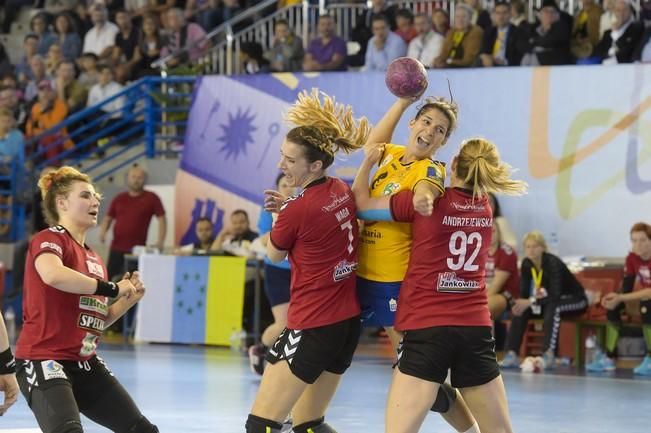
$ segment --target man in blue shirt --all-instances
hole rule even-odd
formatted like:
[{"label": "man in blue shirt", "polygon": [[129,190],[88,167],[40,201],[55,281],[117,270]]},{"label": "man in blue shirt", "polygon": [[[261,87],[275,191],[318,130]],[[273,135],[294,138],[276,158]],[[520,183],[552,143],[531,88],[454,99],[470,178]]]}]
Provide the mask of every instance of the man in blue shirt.
[{"label": "man in blue shirt", "polygon": [[373,37],[369,40],[366,52],[366,56],[364,70],[372,70],[385,71],[390,63],[397,58],[406,56],[407,50],[407,45],[401,37],[391,31],[388,19],[384,14],[375,14],[372,19],[372,27]]}]

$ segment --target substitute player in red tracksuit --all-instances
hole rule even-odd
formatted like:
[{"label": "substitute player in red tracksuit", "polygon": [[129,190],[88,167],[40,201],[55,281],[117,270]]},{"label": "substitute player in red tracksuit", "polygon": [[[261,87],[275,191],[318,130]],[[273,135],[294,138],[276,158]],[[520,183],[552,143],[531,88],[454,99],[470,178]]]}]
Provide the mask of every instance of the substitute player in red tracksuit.
[{"label": "substitute player in red tracksuit", "polygon": [[452,386],[459,389],[479,425],[480,432],[512,432],[504,386],[496,359],[484,277],[493,221],[487,193],[521,194],[527,184],[510,179],[510,167],[501,161],[495,145],[484,139],[471,139],[464,142],[451,165],[451,185],[440,198],[430,204],[432,211],[428,217],[414,211],[412,191],[401,192],[393,196],[370,199],[368,192],[369,172],[383,151],[382,144],[365,148],[366,156],[353,185],[360,217],[364,219],[411,222],[413,226],[413,242],[408,270],[400,290],[395,327],[405,333],[401,345],[387,404],[386,433],[412,433],[418,431],[450,369]]},{"label": "substitute player in red tracksuit", "polygon": [[360,334],[360,308],[356,292],[356,278],[358,235],[355,200],[349,186],[339,179],[326,176],[326,169],[334,162],[334,156],[339,150],[350,151],[360,148],[365,142],[370,130],[365,119],[358,124],[353,120],[351,111],[337,105],[325,95],[323,106],[316,92],[311,95],[303,94],[288,114],[288,121],[298,126],[289,131],[281,147],[280,167],[290,185],[304,189],[299,195],[289,198],[278,208],[281,197],[275,192],[268,192],[264,207],[272,211],[279,210],[279,216],[271,232],[266,253],[273,262],[281,261],[288,253],[292,271],[287,326],[267,354],[268,365],[264,372],[259,391],[246,423],[246,433],[279,433],[286,415],[292,411],[294,433],[329,433],[334,431],[324,420],[325,412],[343,374],[350,365]]},{"label": "substitute player in red tracksuit", "polygon": [[[32,238],[27,255],[24,284],[24,325],[17,343],[17,377],[20,389],[35,416],[42,431],[46,433],[83,433],[79,412],[115,433],[155,433],[159,430],[143,416],[129,395],[95,351],[102,331],[138,302],[144,294],[144,288],[136,271],[117,283],[108,282],[106,268],[102,260],[85,242],[87,230],[96,225],[100,201],[89,177],[70,167],[62,167],[45,175],[39,180],[45,216],[51,227],[38,233]],[[118,299],[109,307],[109,298]]]}]

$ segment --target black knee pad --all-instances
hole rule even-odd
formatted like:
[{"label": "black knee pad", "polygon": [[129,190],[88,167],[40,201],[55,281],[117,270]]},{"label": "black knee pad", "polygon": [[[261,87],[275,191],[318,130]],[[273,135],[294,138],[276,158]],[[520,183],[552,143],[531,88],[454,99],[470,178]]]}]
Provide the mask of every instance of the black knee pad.
[{"label": "black knee pad", "polygon": [[298,425],[293,427],[293,433],[337,433],[331,426],[324,422],[324,417]]},{"label": "black knee pad", "polygon": [[69,421],[59,426],[52,431],[52,433],[83,433],[83,429],[81,423],[78,421]]},{"label": "black knee pad", "polygon": [[245,425],[246,433],[280,433],[282,426],[282,424],[274,421],[259,417],[249,414]]},{"label": "black knee pad", "polygon": [[129,428],[128,433],[158,433],[159,429],[149,421],[146,417],[142,416],[138,421]]},{"label": "black knee pad", "polygon": [[640,302],[640,310],[642,323],[646,325],[651,325],[651,300],[645,300]]},{"label": "black knee pad", "polygon": [[436,412],[440,413],[444,413],[448,412],[457,399],[457,394],[456,389],[447,383],[443,383],[439,388],[436,399],[433,405],[430,410]]}]

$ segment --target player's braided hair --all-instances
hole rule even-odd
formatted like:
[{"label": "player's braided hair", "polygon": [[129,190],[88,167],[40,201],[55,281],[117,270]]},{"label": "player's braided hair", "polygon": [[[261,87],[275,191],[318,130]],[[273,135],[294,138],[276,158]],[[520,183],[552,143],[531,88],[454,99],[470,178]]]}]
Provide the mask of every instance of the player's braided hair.
[{"label": "player's braided hair", "polygon": [[299,94],[297,102],[292,106],[286,116],[286,121],[296,126],[287,135],[287,139],[292,142],[307,147],[306,157],[311,162],[322,160],[326,169],[334,160],[334,156],[337,152],[342,151],[349,153],[363,147],[370,133],[370,126],[365,116],[357,120],[353,117],[352,107],[341,104],[338,104],[328,95],[315,89],[310,93],[305,91]]}]

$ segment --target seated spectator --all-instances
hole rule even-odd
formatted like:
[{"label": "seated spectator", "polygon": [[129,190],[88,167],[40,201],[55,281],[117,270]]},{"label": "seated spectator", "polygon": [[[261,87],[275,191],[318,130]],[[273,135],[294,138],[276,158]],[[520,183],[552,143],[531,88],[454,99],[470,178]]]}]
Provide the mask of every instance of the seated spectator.
[{"label": "seated spectator", "polygon": [[90,8],[90,16],[94,25],[86,34],[84,38],[83,53],[91,52],[97,55],[100,60],[110,59],[115,42],[115,38],[119,31],[118,27],[113,23],[108,20],[108,11],[102,4],[96,3]]},{"label": "seated spectator", "polygon": [[24,131],[25,126],[28,116],[28,112],[26,104],[18,97],[18,90],[14,87],[5,86],[0,89],[0,107],[7,109],[11,112],[16,126],[22,131]]},{"label": "seated spectator", "polygon": [[79,59],[78,65],[81,71],[81,72],[77,80],[79,83],[87,88],[89,88],[98,82],[99,73],[98,66],[98,57],[93,53],[83,53]]},{"label": "seated spectator", "polygon": [[35,35],[30,33],[25,36],[23,42],[23,49],[24,55],[19,63],[16,65],[15,70],[21,87],[26,86],[28,82],[34,78],[32,74],[30,63],[32,57],[37,54],[38,44],[38,37]]},{"label": "seated spectator", "polygon": [[206,34],[204,30],[196,23],[187,23],[181,9],[173,8],[166,13],[167,20],[166,24],[167,36],[166,40],[161,50],[160,56],[165,57],[172,53],[176,53],[183,48],[187,49],[168,61],[168,66],[173,67],[193,62],[199,59],[205,52],[208,47],[209,43],[205,38]]},{"label": "seated spectator", "polygon": [[301,70],[304,56],[303,42],[301,38],[297,36],[294,32],[290,30],[288,22],[283,19],[275,21],[274,28],[274,38],[271,49],[268,53],[268,58],[270,62],[270,67],[273,72],[293,72]]},{"label": "seated spectator", "polygon": [[142,32],[136,49],[134,55],[135,64],[134,68],[134,79],[138,79],[148,75],[158,75],[159,71],[151,67],[152,63],[159,59],[161,50],[163,45],[163,40],[161,35],[157,17],[152,14],[144,14],[142,24]]},{"label": "seated spectator", "polygon": [[[109,142],[110,137],[128,138],[131,134],[123,134],[135,125],[130,121],[123,121],[123,109],[127,102],[126,96],[121,96],[109,102],[104,103],[97,112],[92,113],[89,119],[93,119],[102,118],[101,122],[89,132],[92,136],[96,134],[98,130],[104,132],[105,129],[110,128],[110,130],[98,137],[97,142],[100,146]],[[96,105],[121,92],[125,87],[114,80],[113,68],[107,65],[102,65],[99,69],[99,81],[89,90],[86,106],[91,107]],[[115,124],[120,121],[120,126]]]},{"label": "seated spectator", "polygon": [[57,67],[56,72],[55,85],[58,99],[62,100],[66,104],[69,114],[73,113],[81,109],[85,106],[88,96],[88,88],[76,80],[76,70],[74,62],[69,60],[64,60]]},{"label": "seated spectator", "polygon": [[414,19],[414,26],[417,32],[417,36],[411,41],[408,47],[408,56],[417,59],[427,68],[433,67],[434,61],[440,54],[444,41],[444,37],[436,32],[432,30],[432,19],[425,13],[418,13]]},{"label": "seated spectator", "polygon": [[524,2],[520,0],[513,0],[510,4],[510,22],[515,26],[528,33],[529,28],[529,24],[526,13],[526,6]]},{"label": "seated spectator", "polygon": [[616,367],[617,344],[622,323],[621,315],[625,310],[625,303],[629,301],[639,301],[640,312],[642,320],[642,327],[647,353],[642,363],[633,369],[634,374],[647,376],[651,376],[651,225],[640,222],[632,226],[630,233],[632,249],[626,258],[621,292],[607,294],[601,301],[602,305],[607,309],[606,346],[606,353],[599,353],[594,361],[586,366],[586,370],[594,372],[614,371]]},{"label": "seated spectator", "polygon": [[517,299],[511,309],[513,317],[506,341],[506,348],[507,352],[500,366],[506,368],[514,368],[520,365],[518,354],[524,333],[529,319],[533,316],[543,317],[544,338],[543,349],[544,369],[551,369],[555,367],[555,355],[559,338],[561,318],[567,315],[580,314],[586,310],[588,303],[584,289],[562,260],[558,257],[547,252],[546,242],[541,232],[533,231],[525,235],[523,243],[525,255],[521,265],[520,290],[520,299]]},{"label": "seated spectator", "polygon": [[193,18],[206,32],[212,31],[217,25],[219,12],[213,1],[209,0],[189,0],[186,2],[185,13],[185,18],[189,19]]},{"label": "seated spectator", "polygon": [[574,20],[574,24],[572,32],[571,47],[571,51],[575,58],[579,60],[589,58],[597,45],[601,37],[599,31],[601,18],[603,11],[601,7],[593,0],[582,0],[582,9],[576,13]]},{"label": "seated spectator", "polygon": [[134,55],[140,39],[140,31],[133,26],[132,17],[124,10],[117,10],[115,17],[116,23],[120,31],[116,36],[112,56],[112,64],[124,64],[131,71],[136,62]]},{"label": "seated spectator", "polygon": [[523,59],[522,64],[526,66],[547,65],[561,65],[574,63],[570,51],[570,46],[571,26],[566,19],[562,18],[560,10],[554,0],[544,0],[538,13],[538,17],[540,22],[539,26],[533,31],[529,41],[529,52]]},{"label": "seated spectator", "polygon": [[75,23],[75,27],[81,39],[83,39],[90,29],[94,26],[90,13],[88,5],[83,1],[79,1],[74,9],[72,16]]},{"label": "seated spectator", "polygon": [[600,39],[603,38],[606,31],[612,29],[612,24],[615,20],[614,5],[615,7],[615,0],[604,0],[603,4],[604,12],[600,19]]},{"label": "seated spectator", "polygon": [[14,68],[12,65],[8,55],[3,44],[0,42],[0,76],[8,74],[13,72]]},{"label": "seated spectator", "polygon": [[47,55],[49,49],[52,44],[57,42],[57,36],[48,30],[48,24],[47,15],[44,13],[39,13],[32,17],[30,24],[31,32],[39,38],[37,53],[43,56]]},{"label": "seated spectator", "polygon": [[[12,163],[16,163],[15,169],[21,169],[24,163],[24,141],[23,134],[15,126],[15,120],[11,111],[6,108],[0,108],[0,174],[6,176],[11,174],[12,167]],[[6,223],[0,223],[0,236],[5,237],[10,233],[10,224]],[[0,204],[6,205],[10,205],[13,199],[12,195],[3,193],[0,197]],[[11,210],[3,210],[0,210],[0,220],[7,221],[11,221]],[[0,184],[0,188],[4,190],[10,190],[11,186],[10,182],[3,180]]]},{"label": "seated spectator", "polygon": [[270,72],[269,61],[264,58],[262,46],[256,42],[242,42],[240,49],[240,60],[242,63],[242,71],[247,74],[251,74],[266,73]]},{"label": "seated spectator", "polygon": [[493,224],[491,243],[488,253],[488,258],[486,264],[486,281],[488,300],[488,304],[492,320],[498,320],[504,312],[509,310],[519,296],[520,286],[520,280],[518,268],[517,255],[514,248],[501,240],[499,225]]},{"label": "seated spectator", "polygon": [[147,13],[151,13],[152,9],[150,0],[124,0],[124,10],[132,17],[137,18],[142,16]]},{"label": "seated spectator", "polygon": [[230,217],[230,223],[222,229],[215,239],[210,250],[217,251],[222,250],[240,256],[251,256],[251,244],[259,235],[250,229],[250,224],[247,212],[243,210],[234,210]]},{"label": "seated spectator", "polygon": [[473,25],[470,20],[474,10],[467,5],[462,3],[456,6],[455,15],[454,27],[448,34],[444,42],[440,55],[435,59],[434,66],[437,68],[446,68],[471,67],[476,61],[482,46],[483,31],[479,26]]},{"label": "seated spectator", "polygon": [[58,42],[56,42],[50,46],[46,59],[46,70],[49,75],[56,75],[56,70],[58,66],[64,59],[61,47]]},{"label": "seated spectator", "polygon": [[492,23],[490,13],[481,7],[480,0],[463,0],[466,5],[470,6],[472,13],[470,21],[473,25],[477,25],[483,30],[485,31],[491,27]]},{"label": "seated spectator", "polygon": [[38,84],[45,80],[50,80],[51,76],[47,72],[45,60],[41,55],[35,53],[30,60],[30,66],[33,78],[29,81],[25,88],[24,98],[26,102],[30,103],[37,97],[38,91]]},{"label": "seated spectator", "polygon": [[651,26],[645,30],[645,31],[635,52],[633,55],[633,61],[647,63],[651,62]]},{"label": "seated spectator", "polygon": [[310,42],[303,64],[303,70],[307,72],[324,71],[341,71],[346,70],[346,66],[347,46],[345,41],[335,35],[335,25],[334,18],[328,15],[321,15],[318,20],[318,24],[317,28],[319,36],[315,38]]},{"label": "seated spectator", "polygon": [[634,53],[641,41],[644,31],[644,23],[635,20],[631,3],[627,0],[616,0],[614,8],[615,19],[610,30],[606,31],[595,49],[595,56],[602,60],[602,64],[615,64],[632,63]]},{"label": "seated spectator", "polygon": [[502,66],[519,66],[526,51],[528,42],[525,36],[518,27],[510,23],[510,4],[497,2],[494,7],[493,14],[495,25],[491,27],[484,33],[483,44],[480,56],[481,63],[483,67]]},{"label": "seated spectator", "polygon": [[16,128],[16,120],[13,115],[13,113],[9,108],[2,106],[0,109],[0,164],[3,166],[2,171],[6,174],[7,170],[6,167],[17,159],[22,164],[25,158],[25,150],[24,137],[22,132]]},{"label": "seated spectator", "polygon": [[195,224],[195,231],[197,242],[191,243],[193,244],[184,245],[175,250],[175,254],[180,255],[192,255],[205,254],[210,250],[215,238],[214,233],[213,235],[214,226],[212,222],[209,218],[203,217],[197,220]]},{"label": "seated spectator", "polygon": [[[124,87],[115,81],[112,67],[103,64],[99,69],[99,78],[98,83],[92,86],[88,93],[88,98],[86,104],[87,107],[93,106],[122,91]],[[120,111],[126,103],[126,97],[120,97],[101,106],[101,111],[108,113],[112,113],[111,118],[118,118],[122,115]]]},{"label": "seated spectator", "polygon": [[[57,98],[57,94],[52,82],[47,80],[42,80],[38,85],[38,98],[36,102],[32,107],[31,113],[26,126],[26,138],[34,138],[51,128],[55,127],[65,120],[68,110],[65,102]],[[50,164],[61,164],[55,158],[65,149],[69,149],[73,147],[73,143],[67,138],[67,130],[63,128],[57,131],[47,135],[40,137],[34,149],[29,149],[39,153],[40,157],[36,158],[36,163],[46,160],[50,161]]]},{"label": "seated spectator", "polygon": [[439,34],[445,38],[450,30],[450,20],[448,12],[444,10],[439,8],[434,11],[432,15],[432,28],[435,32]]},{"label": "seated spectator", "polygon": [[74,27],[74,23],[68,12],[62,12],[56,17],[55,24],[55,33],[57,37],[63,57],[69,60],[76,60],[81,53],[81,40]]},{"label": "seated spectator", "polygon": [[350,36],[351,41],[359,43],[360,51],[348,59],[348,63],[352,66],[357,67],[363,66],[365,61],[366,50],[368,42],[373,35],[372,30],[372,17],[377,14],[382,14],[386,16],[389,22],[391,31],[396,30],[396,18],[397,6],[385,0],[371,0],[371,7],[364,10],[356,17],[356,25],[353,29]]},{"label": "seated spectator", "polygon": [[373,36],[369,41],[366,51],[366,58],[364,70],[371,71],[386,71],[390,63],[397,58],[405,56],[407,52],[407,47],[403,39],[395,33],[390,30],[389,23],[386,17],[382,14],[378,14],[373,17],[372,24]]},{"label": "seated spectator", "polygon": [[[242,7],[240,5],[238,0],[221,0],[221,6],[216,8],[215,20],[214,25],[218,26],[232,19],[243,11]],[[239,28],[232,29],[236,32],[240,29]]]},{"label": "seated spectator", "polygon": [[396,14],[396,28],[395,33],[403,39],[406,44],[408,44],[416,37],[417,33],[416,29],[414,27],[414,16],[410,9],[400,9]]}]

